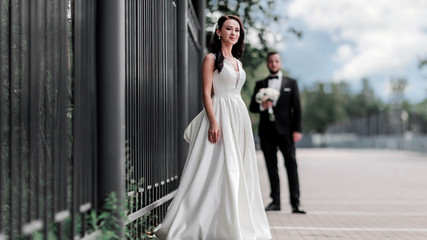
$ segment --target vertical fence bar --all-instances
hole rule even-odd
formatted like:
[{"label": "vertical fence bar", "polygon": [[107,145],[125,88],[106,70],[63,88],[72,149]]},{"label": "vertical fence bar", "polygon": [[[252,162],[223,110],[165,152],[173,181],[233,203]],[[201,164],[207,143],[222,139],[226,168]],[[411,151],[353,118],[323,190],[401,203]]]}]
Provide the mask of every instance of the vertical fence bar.
[{"label": "vertical fence bar", "polygon": [[9,158],[10,140],[9,110],[10,106],[9,96],[10,72],[10,34],[9,36],[10,28],[10,1],[1,1],[1,10],[0,14],[1,18],[0,39],[1,39],[0,50],[1,52],[0,77],[0,95],[1,99],[0,104],[0,122],[2,127],[0,129],[0,147],[1,151],[0,158],[0,179],[1,177],[0,184],[0,207],[2,208],[0,211],[0,234],[4,233],[6,235],[10,233],[10,211],[6,208],[8,207],[10,194],[9,189],[10,181],[9,176],[10,168],[9,164],[10,164]]},{"label": "vertical fence bar", "polygon": [[[144,167],[143,166],[144,187],[143,208],[148,204],[148,175],[149,167],[147,159],[148,157],[149,151],[147,150],[148,134],[142,134],[142,140],[143,144],[142,151],[142,156],[141,161],[143,161]],[[149,89],[147,85],[148,74],[147,70],[148,60],[148,53],[151,48],[146,48],[142,58],[142,63],[144,67],[143,73],[141,78],[143,90],[142,95],[142,105],[143,103],[142,111],[146,113],[148,106],[149,102],[145,101],[148,95]],[[142,11],[143,21],[143,27],[141,31],[146,32],[148,28],[148,23],[147,18],[149,10],[148,1],[150,0],[144,0],[143,13]],[[146,129],[148,129],[148,118],[144,117],[142,121],[143,121],[142,128],[142,132],[146,132]],[[148,46],[148,38],[145,33],[143,36],[143,43],[142,41],[143,46]]]},{"label": "vertical fence bar", "polygon": [[48,45],[47,37],[48,28],[47,24],[48,20],[48,4],[46,1],[42,1],[40,5],[40,12],[37,12],[40,16],[41,46],[40,53],[42,60],[39,64],[41,79],[41,101],[39,114],[41,115],[41,123],[40,121],[41,128],[40,137],[41,145],[40,168],[41,176],[39,184],[41,185],[41,214],[42,221],[45,225],[43,229],[43,237],[48,239],[48,228],[47,224],[49,223],[49,207],[52,204],[47,204],[49,196],[49,171],[48,171],[50,159],[49,151],[48,147],[49,143],[48,119],[49,109],[48,99],[47,95],[49,91],[48,80],[48,67],[47,58],[49,58]]},{"label": "vertical fence bar", "polygon": [[[55,0],[47,1],[46,9],[47,15],[47,37],[46,42],[48,55],[47,59],[47,65],[48,83],[47,94],[48,98],[47,103],[48,114],[46,127],[49,131],[48,138],[49,144],[47,149],[49,157],[48,170],[47,172],[49,180],[48,179],[49,184],[47,192],[47,214],[49,223],[56,228],[55,219],[55,214],[58,209],[57,200],[58,202],[58,193],[56,188],[56,184],[59,180],[58,173],[58,165],[59,161],[58,156],[58,152],[59,148],[57,138],[58,132],[60,131],[59,127],[60,117],[59,100],[60,96],[59,90],[60,78],[59,73],[60,57],[59,59],[60,52],[58,48],[59,42],[57,35],[60,19],[58,19],[58,4]],[[47,226],[50,235],[54,235],[54,229]]]},{"label": "vertical fence bar", "polygon": [[69,211],[67,211],[67,182],[68,176],[67,171],[69,164],[67,144],[67,126],[68,90],[67,46],[68,37],[67,36],[67,10],[65,1],[59,1],[57,12],[58,13],[57,20],[58,24],[56,36],[58,43],[57,49],[58,53],[58,62],[59,66],[57,66],[58,74],[58,92],[57,117],[58,125],[56,138],[58,149],[57,158],[56,177],[57,181],[54,182],[56,191],[56,206],[54,218],[57,223],[57,235],[60,240],[62,237],[62,223],[69,215]]},{"label": "vertical fence bar", "polygon": [[[6,141],[5,142],[4,134],[7,129],[3,126],[6,126],[6,122],[4,116],[6,112],[4,87],[0,87],[0,127],[1,125],[0,132],[0,236],[3,236],[4,227],[5,223],[5,215],[4,211],[5,197],[6,192],[5,190],[6,170],[4,153]],[[6,20],[6,14],[8,10],[8,1],[1,1],[0,4],[0,86],[1,86],[5,86],[6,74],[6,67],[8,66],[6,54],[7,50],[6,32],[7,28],[5,18]]]},{"label": "vertical fence bar", "polygon": [[0,209],[0,236],[6,236],[2,234],[7,234],[8,220],[7,216],[9,213],[6,208],[8,201],[8,148],[9,144],[8,135],[9,127],[8,122],[8,105],[9,107],[7,87],[9,83],[9,46],[9,18],[9,1],[2,1],[0,4],[0,73],[0,125],[2,126],[0,129]]},{"label": "vertical fence bar", "polygon": [[[133,50],[130,53],[131,62],[130,60],[131,70],[131,78],[130,80],[132,88],[131,94],[132,98],[132,105],[131,103],[132,108],[131,112],[132,125],[132,129],[136,129],[137,125],[137,120],[136,111],[138,106],[138,102],[136,101],[138,97],[137,92],[137,83],[136,62],[137,64],[136,57],[137,46],[136,39],[137,41],[136,30],[136,24],[137,26],[136,17],[136,7],[137,1],[133,0],[131,2],[131,23],[130,21],[131,32],[130,30],[132,36],[131,41],[131,45]],[[131,189],[134,190],[135,188],[135,181],[137,181],[136,176],[136,163],[138,147],[137,142],[137,136],[136,132],[132,131],[131,136],[132,134],[132,164],[133,168],[130,173],[131,181]],[[135,211],[135,207],[134,205],[132,211]],[[132,198],[134,200],[135,195],[133,195]],[[136,192],[133,193],[136,194]]]},{"label": "vertical fence bar", "polygon": [[19,11],[20,17],[20,29],[19,33],[20,37],[19,52],[20,57],[19,64],[21,70],[20,73],[21,84],[20,89],[20,112],[19,116],[20,120],[19,124],[20,126],[20,155],[19,172],[20,176],[19,195],[19,215],[18,225],[20,229],[19,231],[22,235],[22,227],[24,223],[28,222],[27,213],[29,211],[27,203],[28,187],[27,177],[29,169],[27,168],[29,159],[28,154],[28,118],[29,107],[28,92],[29,79],[28,58],[28,3],[24,1],[20,3],[20,7]]},{"label": "vertical fence bar", "polygon": [[[178,4],[177,9],[177,43],[178,47],[177,58],[177,69],[180,69],[177,73],[178,81],[178,88],[179,96],[178,100],[180,103],[180,112],[178,130],[179,133],[184,133],[185,127],[189,121],[189,114],[188,107],[190,103],[188,100],[189,91],[188,93],[189,86],[188,79],[188,27],[187,19],[188,12],[188,0],[177,0]],[[186,159],[186,155],[187,143],[181,138],[178,145],[179,159]],[[184,167],[184,161],[179,161],[179,173],[181,173]]]},{"label": "vertical fence bar", "polygon": [[[147,176],[148,184],[148,192],[147,190],[148,198],[148,204],[151,204],[152,200],[153,185],[152,176],[152,159],[154,158],[152,149],[155,138],[155,134],[154,129],[150,128],[150,126],[155,126],[153,119],[156,113],[152,111],[152,100],[150,101],[151,94],[147,94],[147,112],[151,115],[148,119],[147,128],[147,147],[146,149],[148,153],[147,157],[148,167],[148,172]],[[153,53],[153,48],[151,47],[148,49],[147,58],[148,62],[147,67],[147,80],[146,78],[148,88],[150,93],[156,93],[153,87],[155,83],[149,84],[148,82],[151,78],[155,79],[152,69],[152,65],[154,61],[152,51]],[[147,3],[150,10],[147,15],[147,23],[148,21],[147,30],[149,32],[153,32],[152,27],[153,29],[153,1]],[[148,46],[152,46],[154,45],[153,37],[148,35]]]},{"label": "vertical fence bar", "polygon": [[[156,147],[161,145],[162,130],[161,128],[162,124],[161,119],[162,100],[160,98],[160,88],[161,84],[160,73],[160,57],[161,39],[160,33],[161,23],[161,17],[159,13],[160,5],[160,1],[155,1],[153,4],[153,12],[154,14],[152,18],[154,20],[152,25],[154,34],[153,35],[153,39],[155,43],[152,54],[154,64],[152,66],[152,70],[154,77],[157,81],[155,81],[154,88],[156,105],[152,107],[152,112],[155,112],[155,118],[154,123],[156,127],[154,134]],[[156,165],[160,163],[161,159],[161,151],[153,151],[154,155],[152,160],[153,178],[153,202],[157,199],[159,199],[158,189],[158,183],[159,177],[158,173],[159,169],[154,167],[156,163]],[[158,215],[157,212],[157,207],[153,211],[154,217]],[[157,225],[156,224],[157,219],[154,218],[153,225]]]},{"label": "vertical fence bar", "polygon": [[72,202],[71,206],[72,218],[72,227],[71,231],[73,235],[77,235],[84,236],[88,230],[86,222],[87,213],[92,209],[96,209],[97,199],[98,179],[97,160],[98,162],[97,147],[97,99],[95,59],[95,8],[97,0],[76,0],[72,6],[73,31],[72,58],[74,76],[73,117],[73,132],[74,138],[72,164]]},{"label": "vertical fence bar", "polygon": [[[128,115],[129,111],[129,107],[130,97],[128,93],[130,89],[129,83],[127,80],[125,83],[125,89],[126,93],[125,97],[126,123],[126,159],[125,172],[126,176],[125,183],[126,188],[125,192],[128,194],[130,186],[129,188],[130,183],[128,177],[130,165],[129,166],[130,150],[130,141],[129,139],[130,129],[128,128],[130,119]],[[129,69],[129,63],[128,54],[125,55],[126,59],[125,63],[126,73],[126,79],[128,79]],[[130,15],[129,14],[129,0],[127,0],[125,5],[125,12],[126,16]],[[125,41],[125,45],[126,53],[128,52],[130,38],[126,37]],[[129,30],[129,26],[130,25],[126,24],[126,32],[130,31]],[[126,20],[127,21],[128,21],[127,17]]]},{"label": "vertical fence bar", "polygon": [[29,147],[30,155],[29,168],[30,174],[29,178],[30,182],[30,198],[31,198],[29,206],[31,210],[29,216],[31,220],[40,219],[41,215],[39,198],[40,194],[40,186],[38,181],[40,177],[39,171],[40,157],[39,158],[40,151],[38,137],[40,130],[40,117],[39,113],[40,99],[39,97],[40,93],[40,69],[37,63],[40,58],[39,54],[40,46],[40,42],[39,31],[33,31],[37,29],[38,21],[38,14],[37,14],[39,7],[38,1],[31,1],[30,8],[30,34],[29,41],[30,39],[29,52],[29,66],[32,77],[29,87],[30,88],[29,97],[33,107],[30,108],[29,119],[30,124],[29,139]]},{"label": "vertical fence bar", "polygon": [[[78,213],[79,192],[78,191],[79,177],[78,173],[80,156],[81,152],[79,148],[82,142],[78,140],[80,131],[76,131],[76,126],[79,126],[80,122],[79,111],[80,111],[79,104],[80,98],[78,94],[73,97],[72,103],[74,107],[72,111],[73,117],[72,132],[75,142],[72,147],[72,154],[71,182],[71,198],[72,198],[70,206],[71,212],[71,222],[70,235],[73,236],[78,232],[78,226],[77,222],[79,218]],[[72,29],[75,33],[72,35],[73,51],[74,49],[73,55],[75,56],[71,61],[74,67],[73,75],[74,79],[73,85],[73,89],[76,93],[80,92],[80,79],[82,79],[82,72],[81,65],[77,61],[82,55],[81,39],[82,33],[82,29],[80,26],[82,17],[83,7],[82,1],[75,1],[71,8],[72,17],[74,20]]]},{"label": "vertical fence bar", "polygon": [[22,123],[24,130],[22,133],[22,138],[25,139],[25,143],[22,149],[22,158],[25,159],[21,165],[22,179],[21,177],[23,192],[21,196],[21,201],[26,204],[22,205],[23,213],[21,227],[24,223],[28,223],[30,220],[30,216],[31,208],[29,203],[31,202],[31,182],[30,175],[31,169],[29,168],[30,158],[29,144],[30,130],[30,107],[31,103],[30,98],[30,81],[31,83],[30,70],[29,50],[30,28],[30,2],[23,2],[21,12],[23,18],[22,21],[22,36],[21,43],[24,47],[22,50],[23,67],[22,71],[22,77],[24,85],[22,87],[22,106],[24,115],[22,119]]},{"label": "vertical fence bar", "polygon": [[[81,154],[80,147],[81,141],[79,141],[81,132],[75,129],[81,124],[80,111],[79,104],[80,106],[80,98],[78,94],[74,96],[72,104],[75,106],[72,112],[73,115],[72,134],[75,140],[75,143],[72,148],[73,156],[72,154],[71,183],[71,194],[72,198],[70,207],[71,209],[72,218],[70,231],[70,235],[73,236],[78,232],[78,226],[77,222],[79,218],[78,214],[79,192],[79,180],[78,169],[80,169],[80,164]],[[75,80],[73,83],[73,90],[77,93],[81,92],[81,81],[83,73],[82,72],[81,66],[77,61],[83,53],[81,43],[82,29],[80,26],[80,19],[82,19],[83,5],[82,1],[75,1],[72,7],[72,18],[75,19],[73,26],[74,33],[72,37],[73,39],[74,58],[72,60],[73,64],[75,67],[73,72]]]},{"label": "vertical fence bar", "polygon": [[[136,25],[137,23],[136,32],[137,40],[136,44],[137,48],[136,52],[137,54],[137,59],[136,63],[137,71],[136,78],[135,80],[137,85],[136,90],[137,94],[137,102],[138,106],[136,110],[137,119],[135,119],[136,123],[136,130],[135,128],[137,143],[137,148],[135,160],[137,164],[135,171],[136,179],[136,196],[135,200],[137,203],[134,210],[138,210],[142,207],[141,204],[142,191],[141,193],[142,167],[141,150],[143,142],[142,141],[142,129],[141,125],[143,116],[142,107],[142,90],[142,83],[141,78],[143,69],[142,66],[142,52],[144,47],[141,43],[143,34],[142,29],[142,5],[142,1],[137,1],[136,14]],[[142,226],[138,225],[137,228],[137,234],[139,238],[142,231]]]},{"label": "vertical fence bar", "polygon": [[[163,127],[162,125],[163,133],[163,144],[165,149],[164,156],[161,160],[161,164],[159,170],[159,191],[160,189],[159,197],[162,198],[165,196],[164,190],[165,178],[166,177],[164,173],[165,171],[166,165],[165,163],[169,160],[170,162],[170,155],[171,153],[169,149],[169,142],[167,141],[168,137],[168,133],[167,128],[169,123],[167,115],[168,99],[168,91],[167,93],[168,80],[166,77],[166,52],[167,48],[166,41],[167,37],[165,31],[167,23],[166,6],[165,0],[162,0],[160,10],[161,11],[160,16],[162,16],[161,38],[162,38],[161,43],[160,52],[161,50],[160,56],[164,56],[161,60],[161,66],[162,90],[162,95],[164,96],[163,100],[164,102],[162,111],[164,120],[163,121]],[[163,217],[163,208],[159,206],[159,212],[157,220],[158,224],[162,215]]]},{"label": "vertical fence bar", "polygon": [[[130,122],[130,126],[132,126],[133,122],[132,115],[131,117],[133,107],[132,102],[133,102],[132,85],[132,81],[128,81],[128,84],[130,89],[129,96],[131,100],[130,101],[129,107],[130,109],[129,114],[130,114],[129,118]],[[131,65],[132,60],[132,56],[131,54],[127,54],[126,56],[128,61],[128,71],[127,76],[130,80],[132,77],[132,63]],[[132,133],[130,133],[128,141],[129,141],[129,150],[130,156],[133,156],[134,152],[133,145]],[[132,188],[130,179],[132,170],[130,167],[128,174],[127,172],[129,178],[128,181],[128,187],[127,191],[128,191]],[[128,12],[130,18],[132,14],[132,0],[128,0],[128,6],[129,4],[128,11]],[[132,39],[128,37],[128,48],[132,48]],[[128,24],[128,31],[132,33],[132,28],[131,24]]]},{"label": "vertical fence bar", "polygon": [[[98,88],[98,98],[99,108],[98,112],[99,120],[98,134],[99,144],[99,158],[102,163],[98,166],[99,170],[98,180],[100,184],[98,190],[99,204],[112,191],[116,192],[119,200],[122,200],[124,192],[124,158],[125,150],[124,146],[125,138],[125,114],[124,110],[125,84],[125,14],[124,1],[106,0],[97,3],[97,39],[100,40],[97,45],[97,66]],[[123,237],[123,227],[116,230],[119,237]]]},{"label": "vertical fence bar", "polygon": [[10,128],[9,133],[9,177],[10,181],[9,186],[9,210],[10,226],[9,235],[12,239],[17,237],[19,233],[17,231],[18,227],[17,218],[17,214],[19,210],[17,205],[19,200],[17,198],[18,194],[16,193],[19,182],[18,175],[18,165],[20,161],[18,149],[19,135],[18,115],[20,110],[17,94],[19,90],[20,78],[16,75],[19,71],[18,60],[19,35],[19,29],[16,27],[19,26],[18,18],[19,14],[18,15],[19,6],[17,2],[10,2],[9,25],[10,32],[9,43],[9,59],[10,63],[9,70],[10,83],[9,88],[9,124]]}]

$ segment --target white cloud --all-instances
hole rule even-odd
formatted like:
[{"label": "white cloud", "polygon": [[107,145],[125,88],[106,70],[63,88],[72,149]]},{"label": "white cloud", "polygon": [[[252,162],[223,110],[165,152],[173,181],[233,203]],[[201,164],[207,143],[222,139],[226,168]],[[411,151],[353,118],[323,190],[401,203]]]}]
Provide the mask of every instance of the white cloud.
[{"label": "white cloud", "polygon": [[349,59],[353,57],[354,53],[353,47],[348,44],[343,44],[338,47],[337,55],[335,56],[334,56],[333,60],[337,62],[345,62]]},{"label": "white cloud", "polygon": [[421,0],[317,0],[292,0],[287,7],[288,15],[292,18],[302,19],[312,30],[325,31],[332,35],[332,39],[340,45],[332,60],[341,64],[340,68],[336,70],[333,77],[337,79],[352,80],[359,80],[360,78],[378,74],[392,76],[404,74],[408,67],[417,63],[417,58],[427,56],[427,0]]}]

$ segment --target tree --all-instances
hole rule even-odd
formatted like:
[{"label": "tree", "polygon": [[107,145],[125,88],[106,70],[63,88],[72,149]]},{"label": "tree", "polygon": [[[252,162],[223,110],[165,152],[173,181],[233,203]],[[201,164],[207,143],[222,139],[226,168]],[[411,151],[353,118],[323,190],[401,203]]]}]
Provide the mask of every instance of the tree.
[{"label": "tree", "polygon": [[236,15],[240,17],[243,21],[244,27],[247,31],[256,31],[262,48],[267,49],[267,42],[265,38],[265,34],[268,28],[272,21],[276,22],[282,18],[278,15],[273,13],[275,5],[275,0],[267,0],[263,1],[257,0],[208,0],[207,5],[207,22],[208,26],[215,26],[218,16],[217,12],[221,15]]},{"label": "tree", "polygon": [[304,88],[301,94],[302,107],[303,111],[303,124],[305,132],[316,132],[323,133],[328,125],[332,123],[348,120],[348,119],[367,115],[378,111],[384,108],[384,104],[376,97],[374,91],[371,87],[368,79],[362,79],[362,90],[357,94],[352,94],[349,85],[345,82],[331,82],[327,83],[319,82],[315,83],[312,88]]},{"label": "tree", "polygon": [[354,96],[350,97],[349,103],[347,106],[348,117],[357,117],[364,116],[380,111],[384,106],[382,102],[376,97],[374,91],[370,85],[369,79],[365,78],[362,81],[362,88],[359,94]]},{"label": "tree", "polygon": [[[420,70],[427,66],[427,58],[420,60],[419,63],[418,67]],[[426,91],[427,94],[427,88],[425,89]]]},{"label": "tree", "polygon": [[395,107],[400,107],[402,104],[404,100],[404,93],[406,88],[408,84],[407,80],[403,78],[394,78],[396,79],[391,79],[390,83],[392,91],[392,105]]},{"label": "tree", "polygon": [[419,63],[418,68],[421,69],[426,66],[427,66],[427,58],[425,59],[423,59],[419,61]]},{"label": "tree", "polygon": [[414,103],[413,110],[413,111],[420,115],[423,119],[427,121],[427,99],[425,99],[425,100],[419,103],[415,104]]},{"label": "tree", "polygon": [[301,97],[303,113],[303,120],[304,132],[316,132],[323,133],[328,125],[333,122],[341,121],[347,117],[346,107],[349,97],[349,86],[345,82],[333,83],[316,82],[312,88],[304,88],[301,93]]},{"label": "tree", "polygon": [[[207,26],[211,27],[215,26],[218,17],[222,15],[237,15],[242,19],[246,33],[255,33],[258,39],[252,39],[252,41],[245,41],[245,53],[241,60],[248,73],[254,75],[254,70],[265,61],[266,54],[274,47],[270,46],[266,36],[270,34],[274,36],[285,33],[272,33],[269,27],[274,22],[285,21],[286,17],[275,13],[276,0],[207,0]],[[299,31],[292,27],[288,27],[287,31],[299,38],[302,38],[303,34]],[[210,41],[213,33],[208,31],[207,33],[207,40]]]}]

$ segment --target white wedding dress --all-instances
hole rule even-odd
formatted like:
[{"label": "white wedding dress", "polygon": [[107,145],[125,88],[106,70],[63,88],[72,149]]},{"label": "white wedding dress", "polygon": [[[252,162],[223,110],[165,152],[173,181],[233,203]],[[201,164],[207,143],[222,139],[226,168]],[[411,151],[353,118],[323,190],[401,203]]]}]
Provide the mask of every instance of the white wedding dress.
[{"label": "white wedding dress", "polygon": [[204,110],[195,117],[185,131],[184,137],[189,143],[188,155],[181,179],[180,185],[163,222],[155,232],[155,236],[160,239],[185,240],[246,240],[272,239],[261,197],[253,135],[250,120],[246,106],[240,95],[240,91],[245,81],[246,75],[239,62],[239,71],[235,70],[230,61],[224,60],[222,72],[215,71],[213,77],[213,86],[215,94],[212,99],[214,113],[220,129],[220,140],[215,144],[210,143],[207,136],[209,127],[209,121]]}]

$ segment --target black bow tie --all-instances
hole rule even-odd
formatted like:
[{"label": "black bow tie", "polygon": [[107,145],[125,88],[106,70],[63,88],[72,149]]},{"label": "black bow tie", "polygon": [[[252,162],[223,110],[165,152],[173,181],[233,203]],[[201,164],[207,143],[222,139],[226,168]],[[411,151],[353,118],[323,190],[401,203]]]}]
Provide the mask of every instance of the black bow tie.
[{"label": "black bow tie", "polygon": [[269,76],[268,79],[278,79],[278,76]]}]

